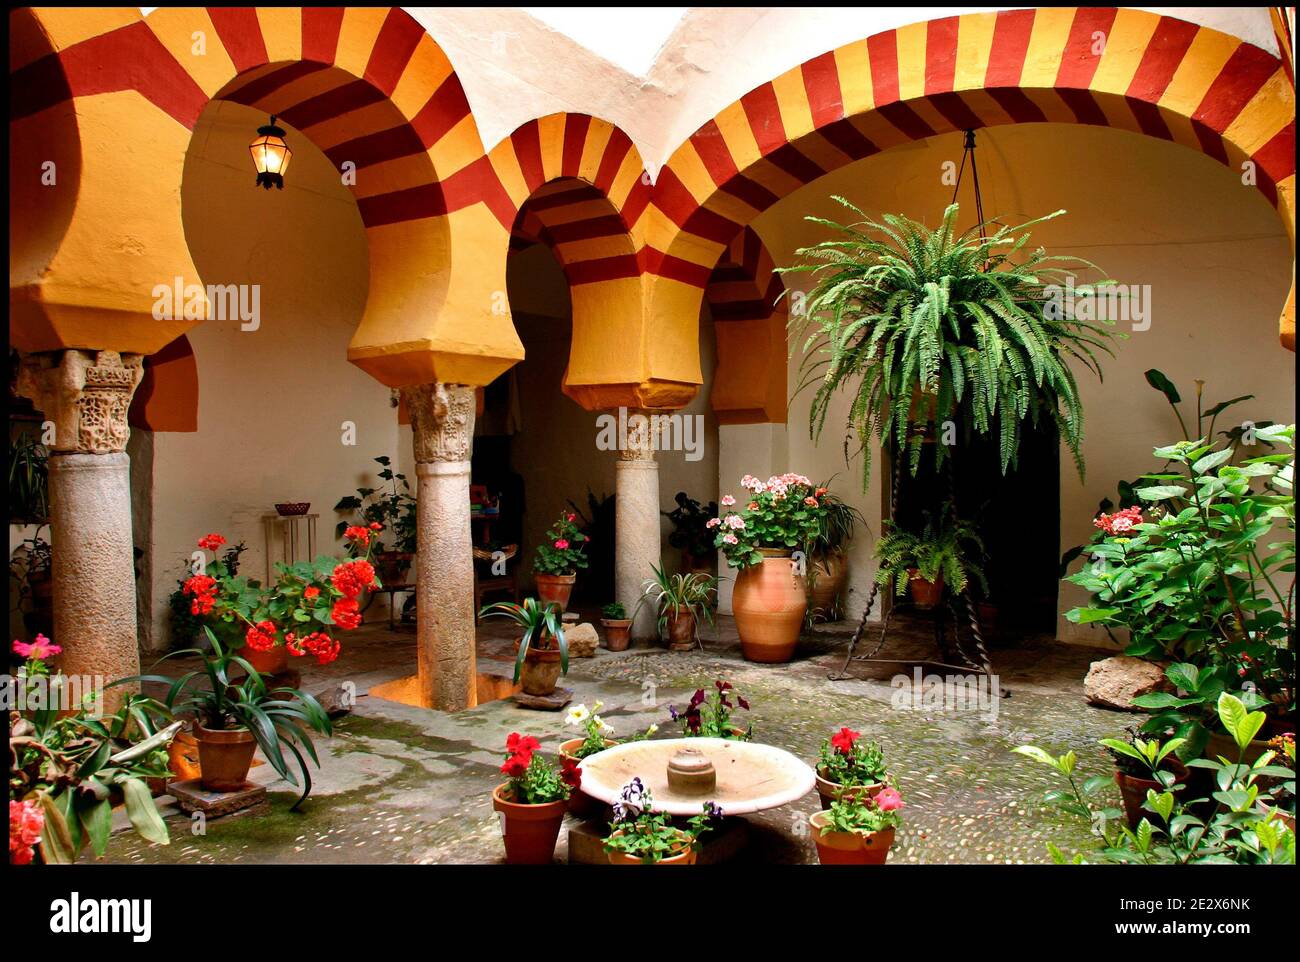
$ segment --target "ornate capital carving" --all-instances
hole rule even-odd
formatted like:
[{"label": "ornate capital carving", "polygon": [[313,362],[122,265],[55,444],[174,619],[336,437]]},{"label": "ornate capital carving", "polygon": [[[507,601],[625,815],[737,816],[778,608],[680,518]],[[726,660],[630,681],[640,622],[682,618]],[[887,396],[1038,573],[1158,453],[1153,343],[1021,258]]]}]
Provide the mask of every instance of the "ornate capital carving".
[{"label": "ornate capital carving", "polygon": [[620,434],[617,454],[619,461],[654,461],[658,443],[657,433],[661,426],[655,419],[654,412],[644,409],[627,409],[614,414],[620,421]]},{"label": "ornate capital carving", "polygon": [[131,400],[143,374],[141,355],[121,355],[113,351],[67,351],[22,355],[17,387],[19,393],[29,398],[55,425],[55,436],[51,449],[57,452],[101,454],[124,451],[130,434],[127,418]]},{"label": "ornate capital carving", "polygon": [[475,414],[475,389],[471,386],[447,384],[438,382],[400,388],[410,414],[413,433],[416,462],[446,462],[469,461]]}]

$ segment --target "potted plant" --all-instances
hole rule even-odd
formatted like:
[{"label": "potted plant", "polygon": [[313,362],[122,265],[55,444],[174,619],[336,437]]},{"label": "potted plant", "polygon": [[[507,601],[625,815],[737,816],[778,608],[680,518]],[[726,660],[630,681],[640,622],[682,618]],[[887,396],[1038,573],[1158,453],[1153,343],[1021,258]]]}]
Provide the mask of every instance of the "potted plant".
[{"label": "potted plant", "polygon": [[538,597],[543,601],[557,605],[561,614],[566,610],[576,579],[577,571],[587,567],[588,563],[584,550],[588,539],[578,527],[576,512],[563,512],[556,523],[547,531],[534,556],[534,576]]},{"label": "potted plant", "polygon": [[703,803],[701,813],[687,820],[685,827],[675,825],[669,815],[653,811],[653,794],[635,777],[621,790],[620,799],[613,807],[614,817],[610,824],[610,833],[603,841],[611,865],[653,864],[670,865],[689,865],[695,863],[700,846],[700,836],[711,829],[723,815],[722,809],[710,801]]},{"label": "potted plant", "polygon": [[380,456],[373,459],[382,467],[377,476],[388,488],[358,487],[356,494],[343,497],[334,507],[334,511],[354,516],[351,520],[346,518],[337,522],[335,538],[344,538],[347,530],[357,527],[368,527],[375,531],[386,530],[390,535],[382,541],[376,540],[373,546],[373,558],[382,584],[404,584],[417,548],[418,519],[416,498],[410,494],[410,487],[405,475],[392,471],[390,457]]},{"label": "potted plant", "polygon": [[[750,707],[748,701],[735,690],[731,683],[721,680],[715,680],[713,689],[706,694],[705,688],[696,690],[683,711],[669,704],[670,719],[681,723],[683,737],[713,737],[747,741],[752,739],[753,731],[752,724],[744,729],[732,721],[732,712],[737,708],[748,711]],[[735,705],[730,700],[731,696],[736,699]]]},{"label": "potted plant", "polygon": [[10,574],[18,589],[18,605],[20,609],[26,604],[27,610],[23,612],[24,627],[33,635],[53,635],[53,605],[52,550],[51,544],[39,535],[43,524],[32,537],[23,540],[11,554],[9,565]]},{"label": "potted plant", "polygon": [[816,785],[823,809],[828,809],[835,800],[859,796],[873,797],[889,785],[889,778],[882,750],[878,743],[862,741],[860,733],[845,726],[822,743],[816,773]]},{"label": "potted plant", "polygon": [[681,552],[681,567],[684,572],[712,574],[716,563],[716,551],[712,532],[707,525],[709,521],[718,516],[718,503],[710,501],[705,507],[700,501],[690,498],[683,490],[675,495],[676,506],[672,511],[662,512],[672,523],[673,529],[669,536],[669,544]]},{"label": "potted plant", "polygon": [[876,544],[877,572],[874,580],[881,585],[894,585],[896,593],[901,596],[910,590],[913,601],[921,608],[932,608],[941,602],[945,585],[955,595],[963,594],[972,578],[987,591],[984,574],[974,559],[983,553],[983,542],[969,523],[954,519],[950,505],[945,507],[937,521],[931,512],[924,512],[925,522],[921,535],[899,530],[890,522],[886,522],[889,530]]},{"label": "potted plant", "polygon": [[[187,555],[183,561],[184,575],[176,581],[176,587],[169,598],[169,624],[173,644],[196,645],[203,641],[204,616],[195,614],[193,600],[184,592],[185,584],[193,573],[193,560]],[[248,549],[244,541],[237,544],[226,545],[220,559],[225,574],[232,578],[238,575],[242,554]],[[212,627],[228,647],[234,647],[241,632],[219,619]],[[204,573],[212,574],[205,565]]]},{"label": "potted plant", "polygon": [[48,450],[39,437],[22,430],[10,443],[9,478],[9,505],[10,523],[45,524],[49,517],[48,480]]},{"label": "potted plant", "polygon": [[[192,617],[204,619],[206,632],[213,622],[224,629],[211,634],[225,638],[225,646],[239,652],[241,662],[255,671],[276,676],[286,671],[289,657],[315,656],[321,665],[336,660],[342,647],[329,630],[350,631],[360,626],[362,619],[358,600],[362,592],[381,585],[368,557],[377,529],[370,527],[351,527],[346,532],[353,551],[366,551],[365,555],[341,561],[327,556],[290,565],[276,563],[277,581],[269,587],[229,571],[223,558],[216,558],[184,582],[181,593],[190,600]],[[223,536],[213,532],[198,540],[198,547],[214,553],[227,543]]]},{"label": "potted plant", "polygon": [[568,662],[568,648],[564,633],[560,609],[556,604],[527,597],[522,603],[499,602],[483,607],[479,618],[504,617],[514,621],[524,632],[518,644],[513,681],[521,684],[524,692],[531,695],[546,696],[554,692],[560,674],[567,674]]},{"label": "potted plant", "polygon": [[654,577],[643,581],[643,592],[632,619],[645,603],[653,605],[657,618],[657,632],[662,637],[666,630],[669,642],[669,649],[675,651],[690,651],[698,643],[698,624],[702,620],[714,625],[712,605],[716,594],[717,579],[700,573],[683,573],[667,575],[662,567],[651,564]]},{"label": "potted plant", "polygon": [[761,662],[785,662],[793,656],[808,606],[804,567],[794,562],[793,551],[803,549],[821,532],[822,516],[821,498],[811,480],[801,475],[789,473],[762,481],[747,474],[740,482],[749,491],[747,505],[738,511],[729,510],[738,503],[730,494],[723,497],[721,503],[729,511],[723,518],[710,520],[707,525],[716,530],[715,545],[726,555],[728,565],[739,571],[732,600],[733,612],[745,659]]},{"label": "potted plant", "polygon": [[601,623],[605,630],[607,649],[614,652],[623,651],[629,648],[632,619],[628,618],[624,605],[620,602],[613,602],[603,607]]},{"label": "potted plant", "polygon": [[1100,743],[1112,757],[1116,764],[1115,781],[1119,788],[1129,828],[1136,830],[1144,815],[1143,808],[1149,791],[1161,792],[1176,791],[1186,783],[1188,772],[1175,753],[1184,740],[1177,738],[1164,743],[1139,738],[1133,729],[1129,729],[1125,740],[1110,738],[1101,739]]},{"label": "potted plant", "polygon": [[813,813],[809,819],[820,864],[885,864],[900,821],[899,813],[904,803],[896,789],[887,787],[872,796],[854,795],[834,801],[829,808]]},{"label": "potted plant", "polygon": [[[320,765],[309,732],[332,735],[330,718],[313,696],[292,687],[267,688],[261,674],[237,653],[225,649],[210,629],[205,629],[209,648],[178,650],[162,657],[197,656],[202,660],[202,670],[190,671],[177,678],[161,675],[143,675],[117,682],[158,682],[169,686],[164,702],[171,712],[194,716],[193,734],[198,744],[202,786],[207,790],[221,792],[236,791],[245,785],[255,750],[259,748],[276,773],[296,788],[300,784],[285,758],[292,755],[302,779],[302,793],[292,807],[296,809],[310,793],[312,783],[306,758]],[[240,668],[247,674],[241,681],[230,669]]]},{"label": "potted plant", "polygon": [[509,779],[494,788],[492,795],[493,807],[500,817],[507,864],[548,864],[552,861],[559,830],[562,824],[571,790],[580,783],[580,773],[575,764],[558,769],[536,751],[541,746],[536,738],[513,732],[507,737],[507,756],[500,769]]},{"label": "potted plant", "polygon": [[848,577],[847,549],[858,525],[865,526],[865,520],[859,510],[828,490],[826,485],[819,485],[814,491],[814,497],[819,499],[822,512],[822,522],[817,533],[805,549],[808,558],[807,575],[809,613],[814,621],[837,621],[842,612],[841,601]]}]

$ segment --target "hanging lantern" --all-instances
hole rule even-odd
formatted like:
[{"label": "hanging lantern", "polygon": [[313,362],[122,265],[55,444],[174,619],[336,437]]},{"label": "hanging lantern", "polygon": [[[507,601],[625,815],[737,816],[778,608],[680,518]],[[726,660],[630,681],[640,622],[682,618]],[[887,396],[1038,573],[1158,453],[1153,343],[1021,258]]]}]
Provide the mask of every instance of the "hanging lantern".
[{"label": "hanging lantern", "polygon": [[257,171],[256,184],[269,190],[273,185],[278,189],[283,189],[283,173],[287,169],[292,153],[284,140],[285,130],[275,124],[276,117],[272,114],[269,124],[258,128],[257,135],[249,146]]}]

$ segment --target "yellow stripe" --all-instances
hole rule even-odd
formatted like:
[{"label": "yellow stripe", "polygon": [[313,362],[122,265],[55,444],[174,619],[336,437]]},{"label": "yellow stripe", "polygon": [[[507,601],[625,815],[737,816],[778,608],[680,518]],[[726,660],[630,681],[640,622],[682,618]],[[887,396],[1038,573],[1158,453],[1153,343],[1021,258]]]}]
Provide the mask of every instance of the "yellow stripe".
[{"label": "yellow stripe", "polygon": [[1038,8],[1036,12],[1021,79],[1021,86],[1028,88],[1039,87],[1050,88],[1054,86],[1076,10],[1072,8]]},{"label": "yellow stripe", "polygon": [[1013,122],[1011,117],[986,90],[978,89],[962,90],[959,96],[969,109],[982,121],[984,126],[993,126]]},{"label": "yellow stripe", "polygon": [[928,100],[922,98],[911,101],[908,105],[931,129],[938,133],[955,129],[953,123],[937,110]]},{"label": "yellow stripe", "polygon": [[562,175],[564,135],[568,119],[567,114],[552,114],[537,119],[538,128],[539,150],[544,183]]},{"label": "yellow stripe", "polygon": [[924,89],[926,65],[927,24],[923,22],[900,27],[896,30],[899,83],[899,97],[903,102],[924,96]]},{"label": "yellow stripe", "polygon": [[422,152],[418,154],[394,159],[362,169],[356,173],[356,183],[351,190],[357,199],[379,195],[427,183],[436,178],[429,154]]},{"label": "yellow stripe", "polygon": [[802,182],[783,171],[767,160],[762,160],[747,168],[742,174],[770,191],[778,198],[782,198],[802,186]]},{"label": "yellow stripe", "polygon": [[269,61],[299,61],[302,56],[302,17],[301,8],[285,7],[256,7],[255,13],[259,23]]},{"label": "yellow stripe", "polygon": [[303,128],[310,133],[311,140],[323,151],[374,132],[385,130],[398,125],[402,120],[388,101],[382,100]]},{"label": "yellow stripe", "polygon": [[1121,95],[1126,92],[1134,77],[1158,24],[1158,17],[1148,13],[1120,7],[1117,12],[1115,20],[1106,37],[1104,50],[1090,86],[1093,90],[1101,90]]},{"label": "yellow stripe", "polygon": [[800,143],[799,148],[801,152],[822,169],[829,172],[838,169],[853,160],[822,136],[818,135],[806,138]]},{"label": "yellow stripe", "polygon": [[1195,36],[1159,103],[1161,107],[1166,107],[1185,117],[1190,117],[1199,106],[1210,87],[1241,42],[1217,31],[1199,29]]},{"label": "yellow stripe", "polygon": [[996,14],[970,14],[959,17],[954,81],[954,90],[959,91],[983,88],[991,51],[996,21]]},{"label": "yellow stripe", "polygon": [[[32,8],[32,13],[53,50],[62,51],[73,45],[140,21],[139,8],[133,7],[70,7]],[[186,23],[195,18],[192,10],[166,8]],[[210,20],[203,11],[202,21],[211,29]],[[149,23],[159,12],[155,10],[145,22]],[[217,40],[214,29],[209,35],[209,40]],[[10,68],[15,69],[20,65],[14,63]],[[200,24],[190,29],[202,29]]]},{"label": "yellow stripe", "polygon": [[836,64],[845,116],[851,116],[874,108],[874,98],[869,59],[868,45],[866,40],[860,40],[833,51]]},{"label": "yellow stripe", "polygon": [[480,159],[484,154],[480,137],[473,117],[471,113],[464,117],[429,150],[439,177],[445,179]]},{"label": "yellow stripe", "polygon": [[715,191],[716,187],[709,175],[693,144],[688,140],[674,154],[668,163],[696,204],[701,204]]},{"label": "yellow stripe", "polygon": [[625,155],[609,189],[609,197],[614,206],[621,211],[629,196],[632,191],[640,181],[645,172],[638,151],[633,146]]},{"label": "yellow stripe", "polygon": [[425,34],[420,40],[410,61],[400,77],[390,98],[404,116],[408,118],[414,118],[452,73],[451,65],[433,40]]},{"label": "yellow stripe", "polygon": [[342,21],[335,60],[336,65],[350,72],[357,77],[362,77],[388,12],[386,8],[371,8],[345,7]]},{"label": "yellow stripe", "polygon": [[714,119],[737,169],[743,171],[762,156],[741,103],[737,101],[722,110]]},{"label": "yellow stripe", "polygon": [[1252,155],[1267,143],[1289,123],[1295,119],[1295,89],[1287,78],[1284,70],[1280,66],[1241,112],[1229,125],[1224,134],[1224,139],[1240,146],[1247,156]]},{"label": "yellow stripe", "polygon": [[[489,154],[491,164],[503,186],[516,208],[521,207],[528,198],[530,191],[525,180],[511,141],[507,139]],[[446,177],[439,168],[440,175]]]},{"label": "yellow stripe", "polygon": [[593,118],[588,128],[579,165],[578,176],[590,183],[594,182],[606,149],[613,134],[613,126],[607,122]]},{"label": "yellow stripe", "polygon": [[560,255],[563,264],[571,264],[632,253],[631,239],[625,233],[611,236],[568,242],[556,246]]},{"label": "yellow stripe", "polygon": [[[162,44],[209,97],[213,96],[236,75],[234,64],[221,42],[206,10],[202,8],[159,8],[151,13],[145,22]],[[199,32],[203,39],[205,53],[194,54],[194,32]]]},{"label": "yellow stripe", "polygon": [[813,121],[801,69],[797,67],[778,77],[772,82],[783,127],[788,140],[793,141],[805,135],[813,130]]},{"label": "yellow stripe", "polygon": [[315,71],[289,83],[258,101],[258,106],[266,112],[280,114],[291,108],[317,96],[327,93],[354,80],[348,74],[334,68],[327,68],[322,70]]},{"label": "yellow stripe", "polygon": [[[611,202],[604,198],[580,201],[562,206],[548,208],[542,211],[537,214],[548,227],[563,225],[610,215],[613,211]],[[566,181],[566,183],[576,186],[573,181]]]}]

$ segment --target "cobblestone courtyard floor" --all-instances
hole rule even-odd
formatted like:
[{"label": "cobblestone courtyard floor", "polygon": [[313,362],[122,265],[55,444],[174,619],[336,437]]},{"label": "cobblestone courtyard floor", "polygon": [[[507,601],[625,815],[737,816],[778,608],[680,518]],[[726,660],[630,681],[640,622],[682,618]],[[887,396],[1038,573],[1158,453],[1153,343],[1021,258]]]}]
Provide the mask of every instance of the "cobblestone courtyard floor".
[{"label": "cobblestone courtyard floor", "polygon": [[[845,724],[880,742],[908,808],[890,861],[901,863],[1023,863],[1047,861],[1046,839],[1072,852],[1087,838],[1080,825],[1040,805],[1042,791],[1055,786],[1050,771],[1010,752],[1028,741],[1054,751],[1077,750],[1083,777],[1112,771],[1096,740],[1132,724],[1132,716],[1091,707],[1083,701],[1082,680],[1089,662],[1107,653],[1041,639],[992,650],[994,667],[1008,693],[992,710],[897,709],[890,676],[909,667],[855,664],[852,680],[826,680],[843,660],[846,626],[832,626],[807,636],[794,663],[763,666],[742,661],[731,619],[721,619],[718,629],[705,634],[705,651],[682,654],[647,648],[574,661],[562,685],[574,690],[574,703],[604,701],[603,715],[622,737],[657,721],[662,738],[676,735],[666,706],[683,703],[693,690],[725,677],[749,699],[755,740],[774,744],[812,763],[822,739]],[[413,673],[416,643],[410,627],[367,626],[352,636],[337,663],[305,671],[302,687],[314,693],[344,682],[358,694],[353,712],[337,721],[334,737],[317,741],[322,763],[312,795],[297,813],[289,809],[296,795],[263,763],[251,776],[271,789],[271,813],[210,820],[200,835],[174,805],[168,806],[172,845],[152,846],[126,831],[109,848],[108,861],[159,863],[498,863],[504,853],[489,793],[503,779],[498,770],[507,733],[515,730],[535,734],[549,753],[573,734],[560,713],[528,711],[505,699],[449,716],[369,695],[372,686]],[[740,861],[802,863],[817,861],[805,819],[819,806],[815,791],[797,802],[750,818],[751,840]],[[511,641],[504,626],[481,627],[479,670],[508,675]],[[923,629],[905,624],[892,652],[912,658],[925,649]],[[555,857],[567,859],[564,831]]]}]

